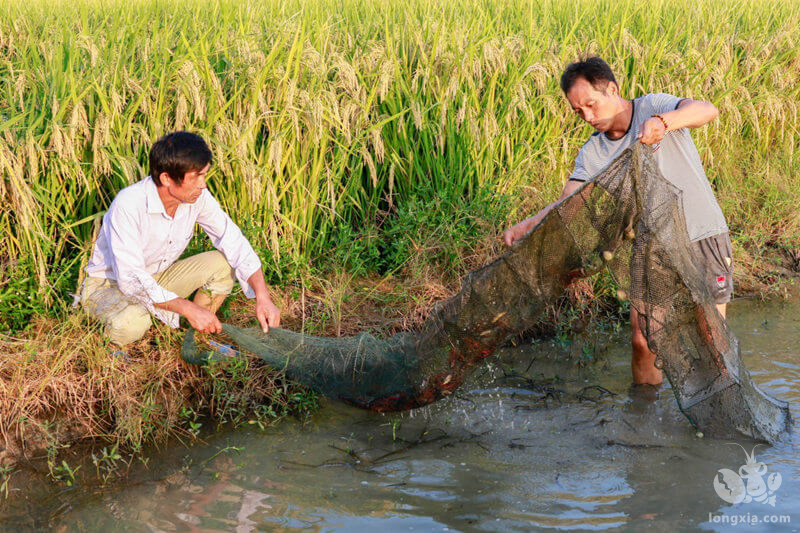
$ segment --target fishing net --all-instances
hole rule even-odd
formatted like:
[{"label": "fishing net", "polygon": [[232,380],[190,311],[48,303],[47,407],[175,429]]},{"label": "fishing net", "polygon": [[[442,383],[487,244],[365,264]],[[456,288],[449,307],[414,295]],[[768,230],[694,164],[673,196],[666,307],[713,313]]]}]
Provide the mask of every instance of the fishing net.
[{"label": "fishing net", "polygon": [[[241,348],[253,353],[292,379],[356,406],[380,412],[407,410],[428,404],[453,393],[478,364],[511,338],[543,321],[549,307],[575,279],[590,276],[607,267],[621,287],[618,295],[639,312],[641,329],[673,389],[680,409],[691,423],[711,436],[730,437],[738,434],[773,442],[783,437],[791,422],[787,405],[763,393],[753,383],[741,360],[737,340],[718,311],[705,282],[705,267],[692,250],[685,224],[680,191],[662,177],[649,149],[638,143],[615,159],[606,170],[559,203],[524,239],[496,261],[467,275],[458,294],[435,305],[422,330],[381,340],[367,334],[341,338],[321,338],[272,327],[266,335],[258,328],[240,328],[225,324],[222,329]],[[187,332],[182,351],[183,359],[198,365],[221,355],[197,350],[193,331]]]}]

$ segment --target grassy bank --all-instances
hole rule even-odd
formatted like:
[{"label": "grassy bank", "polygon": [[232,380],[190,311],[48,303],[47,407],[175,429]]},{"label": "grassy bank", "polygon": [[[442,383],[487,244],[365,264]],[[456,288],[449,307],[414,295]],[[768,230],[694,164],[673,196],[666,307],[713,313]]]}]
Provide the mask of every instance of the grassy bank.
[{"label": "grassy bank", "polygon": [[[132,448],[192,429],[193,412],[211,413],[218,421],[231,418],[214,394],[240,394],[242,417],[256,416],[260,405],[292,408],[293,395],[265,369],[223,370],[215,377],[175,361],[173,334],[159,330],[132,350],[131,362],[109,359],[109,349],[87,321],[67,308],[102,213],[119,189],[144,177],[149,145],[168,130],[189,129],[207,138],[216,157],[210,188],[258,249],[290,326],[335,335],[366,328],[386,332],[414,326],[433,302],[451,293],[460,275],[497,254],[501,229],[552,200],[559,192],[590,129],[571,112],[558,91],[558,77],[565,64],[588,52],[609,60],[628,98],[656,90],[713,101],[722,112],[718,120],[693,134],[733,234],[740,290],[768,290],[780,276],[778,265],[796,263],[800,232],[799,154],[800,6],[792,2],[586,1],[571,2],[431,1],[229,1],[51,2],[0,3],[0,293],[0,424],[8,454],[34,442],[56,448],[76,435],[105,437]],[[581,289],[578,303],[605,294],[602,281]],[[233,320],[246,320],[246,304],[239,300],[229,308]]]}]

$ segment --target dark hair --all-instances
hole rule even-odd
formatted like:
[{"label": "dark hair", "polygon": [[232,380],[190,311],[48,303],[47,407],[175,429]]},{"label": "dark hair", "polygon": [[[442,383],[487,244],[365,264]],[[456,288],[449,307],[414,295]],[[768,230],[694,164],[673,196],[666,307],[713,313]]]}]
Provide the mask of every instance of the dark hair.
[{"label": "dark hair", "polygon": [[566,94],[572,87],[578,78],[582,78],[589,82],[596,90],[604,91],[610,82],[617,84],[616,80],[612,71],[608,64],[601,58],[594,56],[569,64],[562,74],[560,83],[562,91]]},{"label": "dark hair", "polygon": [[183,181],[185,174],[188,172],[201,170],[212,161],[212,152],[202,137],[196,134],[184,131],[178,131],[162,136],[151,148],[149,157],[150,175],[158,187],[162,185],[160,178],[161,173],[165,172],[175,181],[179,184]]}]

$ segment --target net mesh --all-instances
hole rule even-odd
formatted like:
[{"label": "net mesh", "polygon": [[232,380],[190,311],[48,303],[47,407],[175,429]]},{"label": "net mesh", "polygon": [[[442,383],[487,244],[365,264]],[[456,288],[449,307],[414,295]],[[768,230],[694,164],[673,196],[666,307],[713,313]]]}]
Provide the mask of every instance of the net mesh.
[{"label": "net mesh", "polygon": [[[367,334],[341,338],[316,337],[273,327],[266,335],[258,328],[240,328],[225,324],[222,329],[239,347],[253,353],[294,380],[356,406],[381,412],[413,409],[446,397],[462,384],[474,368],[508,340],[544,320],[548,305],[561,296],[572,281],[608,268],[639,315],[640,326],[672,386],[680,408],[691,423],[711,436],[728,437],[742,435],[772,442],[783,438],[791,423],[787,405],[763,393],[753,383],[741,360],[737,340],[715,307],[714,299],[707,287],[704,262],[698,260],[688,238],[679,190],[662,177],[649,149],[638,142],[612,162],[607,169],[558,204],[524,239],[496,261],[467,275],[458,294],[435,305],[422,330],[381,340]],[[181,356],[198,365],[221,356],[212,352],[199,352],[190,329],[185,338]]]}]

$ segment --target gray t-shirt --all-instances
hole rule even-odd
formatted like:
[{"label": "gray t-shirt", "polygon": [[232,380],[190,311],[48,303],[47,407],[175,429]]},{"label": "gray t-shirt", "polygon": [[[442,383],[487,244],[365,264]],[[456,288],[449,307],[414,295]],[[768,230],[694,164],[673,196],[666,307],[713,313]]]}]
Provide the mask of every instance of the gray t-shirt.
[{"label": "gray t-shirt", "polygon": [[[703,169],[701,160],[687,127],[668,132],[659,144],[653,146],[655,159],[663,176],[682,191],[682,200],[686,224],[691,242],[729,231],[726,222]],[[624,136],[616,140],[609,139],[604,133],[597,132],[583,145],[577,157],[571,180],[586,181],[600,173],[627,148],[636,142],[641,125],[655,114],[662,114],[675,109],[683,99],[664,93],[656,93],[642,96],[633,100],[633,116],[629,129]]]}]

